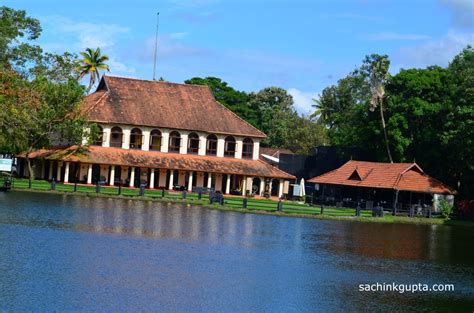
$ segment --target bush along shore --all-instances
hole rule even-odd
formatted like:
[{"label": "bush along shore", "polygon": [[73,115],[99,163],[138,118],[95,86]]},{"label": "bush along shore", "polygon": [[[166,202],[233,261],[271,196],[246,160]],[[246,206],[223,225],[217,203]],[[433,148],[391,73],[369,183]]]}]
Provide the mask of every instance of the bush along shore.
[{"label": "bush along shore", "polygon": [[161,189],[130,188],[113,186],[68,184],[38,180],[29,181],[28,179],[13,179],[11,183],[11,189],[15,191],[24,191],[87,196],[94,197],[132,198],[138,200],[171,202],[202,206],[211,209],[247,213],[266,214],[279,216],[298,217],[366,222],[444,225],[457,225],[474,226],[474,222],[460,220],[436,214],[429,213],[430,217],[409,214],[393,216],[391,211],[376,207],[371,210],[359,208],[335,207],[320,205],[315,206],[299,201],[291,201],[249,197],[231,196],[224,196],[220,193],[216,193],[177,191],[172,191]]}]

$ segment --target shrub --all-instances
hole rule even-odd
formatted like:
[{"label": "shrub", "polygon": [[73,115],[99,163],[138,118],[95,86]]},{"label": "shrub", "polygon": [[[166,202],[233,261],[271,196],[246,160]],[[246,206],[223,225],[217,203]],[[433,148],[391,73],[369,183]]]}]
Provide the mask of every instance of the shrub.
[{"label": "shrub", "polygon": [[447,200],[443,199],[442,199],[440,200],[439,201],[439,207],[444,218],[445,216],[445,218],[449,217],[452,211],[453,207]]}]

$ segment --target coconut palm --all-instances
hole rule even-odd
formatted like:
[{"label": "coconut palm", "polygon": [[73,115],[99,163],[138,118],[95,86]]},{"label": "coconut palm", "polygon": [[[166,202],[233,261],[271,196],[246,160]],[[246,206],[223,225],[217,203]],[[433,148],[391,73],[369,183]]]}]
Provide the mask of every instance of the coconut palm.
[{"label": "coconut palm", "polygon": [[109,66],[105,62],[109,60],[109,57],[106,55],[102,55],[100,48],[95,49],[87,48],[86,47],[86,51],[80,53],[84,58],[78,61],[79,80],[80,79],[87,75],[90,75],[89,86],[87,90],[88,92],[96,82],[100,80],[100,74],[99,70],[105,70],[110,71]]},{"label": "coconut palm", "polygon": [[387,132],[384,114],[383,104],[385,96],[385,86],[386,82],[389,77],[388,69],[389,69],[390,62],[387,56],[379,56],[373,55],[370,64],[369,79],[369,83],[371,94],[370,104],[369,109],[373,112],[379,105],[381,120],[388,157],[391,163],[393,162],[389,145]]}]

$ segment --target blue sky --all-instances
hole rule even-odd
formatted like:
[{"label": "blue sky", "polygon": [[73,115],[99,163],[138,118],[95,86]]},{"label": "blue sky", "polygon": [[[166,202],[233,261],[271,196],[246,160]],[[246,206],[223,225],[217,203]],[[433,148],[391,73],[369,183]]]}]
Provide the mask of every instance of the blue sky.
[{"label": "blue sky", "polygon": [[373,53],[388,54],[391,60],[391,71],[394,75],[400,68],[419,67],[435,64],[445,66],[465,45],[474,43],[474,0],[396,0],[312,1],[308,0],[282,1],[247,0],[235,1],[218,0],[104,1],[3,0],[2,5],[24,10],[41,21],[43,33],[38,43],[50,52],[78,52],[87,47],[99,47],[110,56],[111,75],[151,79],[153,70],[153,53],[156,23],[156,12],[160,12],[157,76],[173,82],[181,82],[195,76],[215,76],[221,78],[238,90],[256,91],[269,86],[278,86],[286,89],[294,96],[296,109],[301,113],[310,113],[312,101],[324,88],[334,83],[360,64],[365,55]]}]

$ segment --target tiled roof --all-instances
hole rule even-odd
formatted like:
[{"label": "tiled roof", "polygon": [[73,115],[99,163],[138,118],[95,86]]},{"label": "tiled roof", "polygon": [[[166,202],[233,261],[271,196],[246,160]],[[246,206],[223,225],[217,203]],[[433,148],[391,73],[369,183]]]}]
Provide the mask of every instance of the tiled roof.
[{"label": "tiled roof", "polygon": [[392,189],[417,192],[428,193],[455,194],[456,191],[424,173],[422,169],[415,163],[385,163],[356,161],[350,160],[339,168],[308,180],[308,182],[314,183],[353,186],[376,188]]},{"label": "tiled roof", "polygon": [[234,113],[215,100],[213,94],[208,86],[181,84],[165,82],[106,76],[104,75],[96,92],[86,97],[83,110],[90,121],[97,122],[122,124],[190,130],[221,134],[229,134],[264,138],[266,135],[239,117]]},{"label": "tiled roof", "polygon": [[222,157],[167,153],[158,152],[95,146],[91,146],[86,150],[78,152],[76,146],[64,148],[42,149],[34,151],[30,154],[30,158],[39,158],[49,160],[59,160],[84,163],[129,166],[148,168],[158,168],[178,170],[197,171],[250,176],[259,177],[268,177],[286,179],[295,179],[295,177],[268,164],[259,160],[253,160],[229,158]]}]

